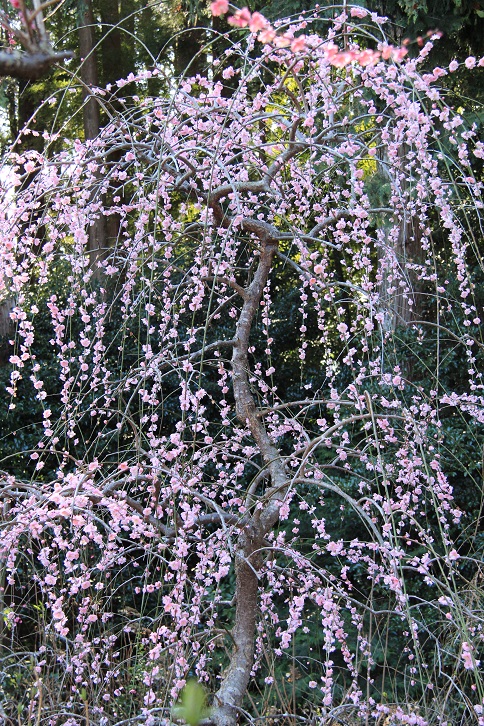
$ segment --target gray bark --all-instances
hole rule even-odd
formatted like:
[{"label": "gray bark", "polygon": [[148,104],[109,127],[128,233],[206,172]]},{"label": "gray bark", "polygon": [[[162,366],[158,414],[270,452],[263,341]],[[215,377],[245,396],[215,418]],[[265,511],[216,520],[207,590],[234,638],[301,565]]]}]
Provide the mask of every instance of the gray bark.
[{"label": "gray bark", "polygon": [[[392,331],[401,325],[407,325],[418,316],[420,286],[413,271],[409,268],[409,264],[422,262],[421,235],[418,220],[404,214],[404,218],[400,221],[398,240],[390,239],[389,228],[384,228],[386,243],[399,266],[400,278],[406,281],[406,289],[402,288],[394,279],[390,280],[388,271],[384,270],[379,286],[380,295],[385,307],[385,316],[383,326],[386,331]],[[390,179],[392,172],[387,158],[381,158],[379,165],[379,170],[383,177]],[[402,145],[399,156],[404,164],[406,147]],[[389,257],[387,252],[384,257]]]},{"label": "gray bark", "polygon": [[230,662],[214,700],[214,709],[210,719],[217,726],[235,726],[239,709],[247,690],[254,659],[254,649],[258,603],[258,577],[263,561],[261,550],[265,537],[278,520],[279,508],[286,492],[288,483],[282,459],[277,449],[273,445],[259,416],[249,382],[248,373],[249,369],[248,354],[249,341],[252,324],[263,294],[277,249],[277,241],[267,237],[267,231],[261,227],[261,247],[259,265],[252,281],[244,292],[244,302],[237,326],[232,359],[232,369],[233,387],[237,416],[241,423],[248,426],[260,450],[263,462],[270,476],[271,486],[267,493],[265,507],[244,521],[236,546],[235,559],[236,581],[236,605],[235,624],[232,632],[233,646]]},{"label": "gray bark", "polygon": [[7,76],[18,79],[31,80],[36,80],[49,71],[53,66],[66,59],[72,58],[75,55],[71,52],[51,52],[41,51],[33,53],[27,53],[3,51],[0,54],[0,77],[6,77]]}]

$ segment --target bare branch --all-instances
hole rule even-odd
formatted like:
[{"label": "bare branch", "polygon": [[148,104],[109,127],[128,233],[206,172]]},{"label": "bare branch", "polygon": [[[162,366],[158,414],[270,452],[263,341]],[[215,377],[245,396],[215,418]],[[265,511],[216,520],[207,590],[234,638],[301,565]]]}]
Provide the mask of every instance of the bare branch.
[{"label": "bare branch", "polygon": [[0,77],[8,76],[19,79],[30,80],[36,80],[46,73],[53,66],[63,60],[69,59],[74,57],[73,53],[69,51],[59,52],[52,52],[40,51],[33,53],[21,53],[17,51],[2,51],[0,54]]},{"label": "bare branch", "polygon": [[213,275],[201,278],[201,282],[206,282],[215,281],[226,285],[230,287],[234,290],[245,300],[246,293],[243,287],[240,286],[236,281],[226,277],[222,276]]}]

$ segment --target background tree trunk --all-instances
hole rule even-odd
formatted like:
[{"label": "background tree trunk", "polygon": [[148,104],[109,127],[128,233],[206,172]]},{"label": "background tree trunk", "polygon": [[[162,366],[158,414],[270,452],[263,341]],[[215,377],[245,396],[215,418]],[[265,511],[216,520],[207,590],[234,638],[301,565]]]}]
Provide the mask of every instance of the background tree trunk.
[{"label": "background tree trunk", "polygon": [[[78,21],[79,47],[82,64],[80,70],[82,83],[84,136],[86,140],[93,140],[98,136],[100,129],[100,113],[98,101],[91,93],[90,89],[98,85],[97,55],[95,46],[94,23],[94,18],[91,0],[78,0]],[[106,243],[105,220],[103,216],[93,219],[88,231],[89,240],[88,245],[91,266],[94,270],[94,275],[98,275],[97,263],[103,258],[107,247]]]},{"label": "background tree trunk", "polygon": [[[422,262],[421,234],[417,220],[405,212],[400,224],[398,239],[390,235],[390,227],[383,227],[387,248],[385,252],[380,251],[380,261],[393,259],[399,268],[395,275],[395,263],[391,269],[386,266],[380,266],[381,279],[380,284],[380,297],[383,303],[385,316],[383,326],[386,331],[393,331],[400,325],[405,326],[419,316],[421,286],[414,271],[410,266]],[[383,179],[392,180],[392,171],[386,158],[381,158],[379,165],[379,171]],[[402,146],[400,153],[400,161],[405,164],[406,147]],[[404,188],[401,193],[406,193]]]},{"label": "background tree trunk", "polygon": [[100,115],[98,101],[90,94],[90,89],[98,85],[97,56],[95,48],[94,21],[91,0],[79,0],[78,9],[79,26],[78,30],[79,40],[79,48],[82,64],[80,69],[83,86],[82,92],[83,102],[83,115],[85,138],[91,140],[98,136],[100,128]]}]

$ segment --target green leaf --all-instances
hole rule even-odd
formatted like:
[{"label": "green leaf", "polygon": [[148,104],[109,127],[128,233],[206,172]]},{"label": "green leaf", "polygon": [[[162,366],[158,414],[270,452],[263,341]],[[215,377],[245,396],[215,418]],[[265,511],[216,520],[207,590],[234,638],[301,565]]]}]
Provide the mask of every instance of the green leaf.
[{"label": "green leaf", "polygon": [[185,686],[181,695],[181,702],[174,710],[174,714],[177,719],[182,719],[190,726],[197,726],[206,714],[206,694],[199,682],[195,680],[190,680]]}]

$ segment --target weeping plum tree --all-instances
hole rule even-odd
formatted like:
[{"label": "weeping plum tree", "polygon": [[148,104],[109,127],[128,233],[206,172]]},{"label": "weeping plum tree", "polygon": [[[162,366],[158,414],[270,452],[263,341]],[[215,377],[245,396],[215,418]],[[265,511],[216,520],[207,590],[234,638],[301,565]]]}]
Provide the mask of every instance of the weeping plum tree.
[{"label": "weeping plum tree", "polygon": [[[164,69],[145,70],[117,83],[117,113],[94,141],[75,142],[54,158],[34,152],[6,158],[3,177],[12,186],[1,214],[2,291],[17,300],[8,401],[14,431],[17,408],[28,394],[41,408],[38,443],[23,455],[23,477],[14,466],[22,454],[4,460],[1,480],[4,623],[1,646],[4,671],[27,685],[24,715],[37,724],[167,724],[184,714],[172,708],[190,677],[206,685],[209,708],[189,720],[224,726],[273,718],[278,723],[463,723],[482,723],[484,688],[478,667],[483,635],[477,527],[467,529],[465,553],[458,550],[462,516],[442,463],[448,448],[441,421],[454,414],[475,437],[482,422],[481,332],[474,287],[480,273],[481,185],[472,169],[484,155],[476,130],[446,106],[438,81],[452,68],[420,72],[432,40],[412,60],[385,42],[384,19],[355,6],[332,21],[325,36],[314,31],[315,15],[272,28],[260,14],[237,11],[230,22],[248,30],[215,64],[217,77],[183,77],[166,98],[139,97],[136,86]],[[425,380],[414,380],[399,347],[399,324],[384,324],[398,296],[414,306],[415,280],[426,310],[402,322],[409,350],[418,351],[429,328],[436,338],[436,356]],[[94,259],[89,253],[89,232],[99,218],[114,214],[120,219],[117,243]],[[439,372],[449,347],[459,351],[463,384],[452,388]],[[413,262],[397,243],[408,220],[421,252]],[[40,323],[50,329],[50,356],[38,354]],[[20,192],[22,176],[36,170],[35,181]],[[95,89],[100,104],[109,103],[109,90]],[[215,2],[214,13],[225,12],[227,3]],[[116,192],[107,208],[102,201],[111,190]]]}]

